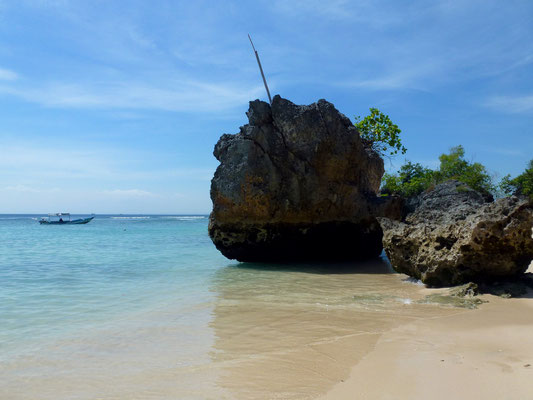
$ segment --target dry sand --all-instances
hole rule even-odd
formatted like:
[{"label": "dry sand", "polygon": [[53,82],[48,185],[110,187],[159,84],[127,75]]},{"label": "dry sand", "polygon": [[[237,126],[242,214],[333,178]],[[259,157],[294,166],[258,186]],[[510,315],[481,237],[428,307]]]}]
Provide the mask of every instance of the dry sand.
[{"label": "dry sand", "polygon": [[399,326],[381,336],[372,351],[353,367],[349,379],[338,384],[323,398],[327,400],[338,399],[491,399],[521,400],[533,398],[533,298],[504,299],[493,296],[484,296],[489,302],[478,309],[465,311],[451,315],[419,320]]}]

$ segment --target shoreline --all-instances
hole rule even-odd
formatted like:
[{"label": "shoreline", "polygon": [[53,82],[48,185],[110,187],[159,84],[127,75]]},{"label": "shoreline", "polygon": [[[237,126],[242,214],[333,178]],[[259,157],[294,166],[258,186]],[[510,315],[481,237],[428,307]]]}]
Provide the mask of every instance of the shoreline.
[{"label": "shoreline", "polygon": [[353,366],[348,379],[337,384],[320,399],[324,400],[351,399],[420,399],[479,398],[516,400],[529,398],[533,390],[533,299],[530,291],[524,298],[504,299],[490,295],[482,295],[482,299],[490,301],[475,310],[464,310],[450,315],[425,318],[412,322],[408,322],[381,335],[374,348]]},{"label": "shoreline", "polygon": [[220,268],[208,276],[208,289],[198,301],[182,304],[175,298],[79,335],[58,338],[30,355],[14,358],[0,366],[0,375],[3,380],[0,396],[12,399],[129,399],[135,396],[144,398],[223,399],[376,399],[479,398],[480,386],[486,398],[524,399],[529,391],[533,369],[533,301],[531,292],[523,298],[505,299],[491,295],[478,296],[489,301],[472,310],[423,302],[427,295],[445,293],[449,289],[429,289],[392,271],[386,259],[352,266],[301,269],[232,265]]}]

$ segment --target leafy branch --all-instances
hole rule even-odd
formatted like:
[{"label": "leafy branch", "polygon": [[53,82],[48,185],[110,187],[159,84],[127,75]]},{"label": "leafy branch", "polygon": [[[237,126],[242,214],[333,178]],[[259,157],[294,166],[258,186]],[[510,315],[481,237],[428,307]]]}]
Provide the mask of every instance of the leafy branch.
[{"label": "leafy branch", "polygon": [[397,125],[392,122],[388,115],[384,114],[378,108],[370,108],[370,113],[371,114],[362,119],[359,115],[355,117],[355,125],[360,133],[361,137],[371,143],[373,149],[382,156],[393,156],[399,153],[405,154],[407,150],[401,143],[400,135],[401,131]]}]

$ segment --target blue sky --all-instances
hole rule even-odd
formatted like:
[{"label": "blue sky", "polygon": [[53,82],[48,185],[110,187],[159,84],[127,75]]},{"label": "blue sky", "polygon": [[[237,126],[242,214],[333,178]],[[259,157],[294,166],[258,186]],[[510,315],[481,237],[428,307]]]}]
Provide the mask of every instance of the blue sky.
[{"label": "blue sky", "polygon": [[[211,152],[221,133],[235,133],[244,122],[249,100],[266,97],[247,35],[251,34],[260,54],[271,91],[302,105],[325,97],[350,118],[368,113],[368,107],[378,107],[400,126],[408,159],[435,168],[439,154],[460,143],[465,147],[469,159],[484,163],[495,176],[520,173],[533,156],[533,1],[297,1],[136,1],[0,0],[0,214],[63,211],[86,213],[204,213],[210,212],[209,183],[217,164]],[[386,166],[391,171],[401,165],[405,157],[399,156]]]}]

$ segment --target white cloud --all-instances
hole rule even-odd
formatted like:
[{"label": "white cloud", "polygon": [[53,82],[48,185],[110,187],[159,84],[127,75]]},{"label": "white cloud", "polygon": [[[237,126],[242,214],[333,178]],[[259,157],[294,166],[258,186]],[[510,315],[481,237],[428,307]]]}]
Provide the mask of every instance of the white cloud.
[{"label": "white cloud", "polygon": [[[186,13],[195,13],[199,8],[192,6],[183,7],[178,4],[162,4],[155,9],[147,4],[135,2],[125,11],[110,2],[98,4],[79,2],[40,0],[36,2],[25,1],[26,12],[37,12],[39,16],[48,13],[54,22],[61,25],[61,33],[68,32],[68,36],[64,37],[64,45],[70,49],[65,55],[60,52],[51,53],[44,60],[43,71],[25,76],[23,82],[0,82],[0,95],[16,97],[29,102],[55,108],[81,108],[127,110],[159,110],[194,113],[201,112],[222,112],[244,104],[263,93],[261,83],[253,69],[253,79],[249,79],[240,72],[244,53],[252,66],[254,61],[243,35],[237,43],[234,38],[238,35],[225,34],[223,44],[220,44],[219,14],[214,6],[202,11],[202,23]],[[166,8],[172,15],[169,24],[162,24],[155,29],[149,22],[153,16],[165,20],[167,16],[162,14]],[[171,12],[174,8],[183,12]]]},{"label": "white cloud", "polygon": [[427,77],[427,75],[422,73],[419,75],[411,68],[406,68],[405,70],[396,72],[391,74],[387,74],[370,79],[365,79],[346,83],[345,81],[338,84],[342,86],[349,86],[375,90],[406,89],[420,89],[422,86],[422,79]]},{"label": "white cloud", "polygon": [[18,193],[44,193],[42,192],[50,193],[54,193],[59,191],[59,189],[57,188],[45,188],[47,189],[38,188],[26,185],[18,184],[16,185],[7,186],[3,189],[6,191]]},{"label": "white cloud", "polygon": [[154,165],[154,160],[161,159],[161,154],[122,148],[91,146],[81,146],[77,149],[70,146],[54,146],[54,143],[28,143],[17,141],[8,142],[4,137],[3,144],[0,148],[0,213],[49,212],[56,210],[67,210],[72,212],[87,213],[93,212],[100,213],[208,213],[211,207],[209,196],[209,179],[213,176],[214,168],[172,165],[166,169],[163,162],[159,168]]},{"label": "white cloud", "polygon": [[108,178],[117,167],[111,155],[112,151],[104,149],[88,151],[59,146],[53,147],[44,145],[40,146],[36,144],[5,143],[0,149],[0,173],[4,181],[13,175],[15,180],[23,178],[33,183],[42,180],[48,181],[52,179],[64,179],[97,178],[101,179]]},{"label": "white cloud", "polygon": [[533,95],[528,95],[524,96],[493,96],[487,99],[484,104],[485,106],[493,109],[498,111],[510,113],[533,113]]},{"label": "white cloud", "polygon": [[205,182],[212,178],[214,171],[214,167],[196,167],[171,165],[167,168],[155,168],[151,165],[153,160],[162,156],[148,152],[129,150],[122,148],[86,146],[91,150],[84,150],[85,145],[77,148],[70,146],[54,146],[50,144],[26,143],[16,142],[8,143],[4,141],[4,145],[0,147],[0,182],[6,182],[9,178],[12,185],[18,185],[24,178],[23,184],[30,186],[35,183],[55,181],[66,181],[70,182],[87,181],[105,183],[109,181],[130,182],[136,181],[157,182],[166,180],[175,181],[192,180]]},{"label": "white cloud", "polygon": [[112,190],[106,190],[101,192],[102,194],[107,195],[120,197],[124,198],[133,197],[139,198],[137,197],[157,197],[157,195],[148,191],[137,189],[116,189]]},{"label": "white cloud", "polygon": [[412,14],[417,14],[426,7],[419,5],[416,7],[405,5],[398,6],[396,2],[392,2],[371,0],[360,0],[356,1],[344,0],[330,0],[326,1],[320,0],[274,0],[274,9],[281,16],[294,19],[295,18],[315,18],[319,21],[332,21],[353,24],[362,27],[371,27],[381,29],[403,23],[412,18]]},{"label": "white cloud", "polygon": [[9,81],[13,81],[18,79],[18,74],[10,70],[2,68],[0,68],[0,80]]},{"label": "white cloud", "polygon": [[0,213],[45,213],[57,211],[67,211],[73,213],[87,214],[94,213],[122,213],[126,214],[149,213],[207,213],[210,209],[210,202],[208,198],[204,198],[200,201],[193,196],[186,196],[179,193],[159,193],[138,189],[93,190],[80,188],[65,187],[61,188],[31,187],[23,185],[0,187],[0,197],[2,201]]},{"label": "white cloud", "polygon": [[154,85],[142,84],[138,82],[108,82],[79,84],[58,82],[35,84],[30,87],[11,85],[0,86],[0,94],[10,95],[49,107],[66,108],[79,108],[152,109],[182,112],[214,112],[221,111],[245,104],[252,98],[256,98],[263,91],[260,86],[246,88],[241,85],[235,85],[193,81],[175,81],[169,80],[165,87]]},{"label": "white cloud", "polygon": [[[378,69],[374,71],[369,71],[365,74],[373,73],[375,77],[363,78],[346,82],[337,83],[342,86],[349,86],[366,89],[377,90],[412,89],[419,90],[427,90],[436,84],[440,84],[448,78],[443,76],[445,71],[452,67],[446,57],[440,58],[433,57],[429,60],[424,60],[420,59],[416,62],[412,59],[408,57],[398,57],[406,59],[402,61],[397,61],[393,68],[385,68],[381,71]],[[435,76],[439,76],[439,80],[435,80]]]},{"label": "white cloud", "polygon": [[313,14],[317,14],[323,17],[335,19],[342,19],[350,17],[352,13],[349,10],[349,2],[346,0],[330,0],[326,1],[318,0],[293,0],[289,1],[283,0],[279,0],[274,3],[275,8],[279,13],[291,15]]},{"label": "white cloud", "polygon": [[[322,70],[314,70],[312,74],[306,74],[309,68],[300,64],[292,67],[300,70],[297,79],[318,82],[327,86],[333,84],[370,90],[387,90],[410,89],[429,91],[438,88],[485,78],[496,79],[501,76],[507,79],[517,69],[525,67],[533,61],[533,41],[529,40],[532,34],[525,6],[510,7],[496,1],[478,1],[412,2],[408,4],[391,1],[362,1],[353,2],[331,2],[332,14],[320,15],[321,7],[317,1],[276,2],[281,18],[305,18],[308,25],[316,26],[316,34],[308,31],[293,40],[289,37],[286,43],[298,52],[298,58],[308,59],[315,53],[330,62],[320,63]],[[349,18],[323,24],[331,15],[345,16]],[[284,57],[290,62],[297,58],[292,54]],[[323,31],[333,24],[337,24],[329,32]],[[284,76],[279,81],[292,81]]]}]

